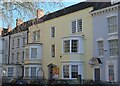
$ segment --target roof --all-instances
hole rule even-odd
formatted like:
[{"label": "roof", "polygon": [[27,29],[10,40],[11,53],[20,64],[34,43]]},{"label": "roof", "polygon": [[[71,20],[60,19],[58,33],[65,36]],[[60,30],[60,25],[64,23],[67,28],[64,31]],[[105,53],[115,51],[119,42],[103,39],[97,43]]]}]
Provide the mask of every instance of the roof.
[{"label": "roof", "polygon": [[52,13],[50,13],[46,15],[42,16],[44,17],[39,18],[35,18],[25,22],[20,25],[16,27],[7,34],[9,35],[13,34],[23,31],[27,31],[28,29],[28,27],[32,26],[32,25],[41,23],[49,20],[52,19],[62,16],[64,16],[64,15],[72,13],[77,11],[82,10],[86,8],[92,7],[95,8],[91,11],[93,11],[107,7],[111,6],[111,2],[82,2],[77,4],[76,4],[65,8]]}]

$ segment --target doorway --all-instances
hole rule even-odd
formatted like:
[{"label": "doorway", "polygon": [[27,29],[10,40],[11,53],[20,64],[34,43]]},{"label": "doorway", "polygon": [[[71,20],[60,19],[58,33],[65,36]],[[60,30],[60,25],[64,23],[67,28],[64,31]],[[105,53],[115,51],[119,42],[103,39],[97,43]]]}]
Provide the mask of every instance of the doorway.
[{"label": "doorway", "polygon": [[95,68],[94,71],[94,80],[96,81],[100,81],[100,68]]}]

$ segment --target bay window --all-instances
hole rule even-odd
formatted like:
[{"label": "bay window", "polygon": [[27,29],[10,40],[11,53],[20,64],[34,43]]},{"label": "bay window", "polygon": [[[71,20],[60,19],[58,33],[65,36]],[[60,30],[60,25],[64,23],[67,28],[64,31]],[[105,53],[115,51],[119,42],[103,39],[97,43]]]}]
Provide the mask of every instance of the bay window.
[{"label": "bay window", "polygon": [[83,39],[81,38],[66,38],[68,39],[63,39],[63,53],[78,53],[82,52],[83,54]]}]

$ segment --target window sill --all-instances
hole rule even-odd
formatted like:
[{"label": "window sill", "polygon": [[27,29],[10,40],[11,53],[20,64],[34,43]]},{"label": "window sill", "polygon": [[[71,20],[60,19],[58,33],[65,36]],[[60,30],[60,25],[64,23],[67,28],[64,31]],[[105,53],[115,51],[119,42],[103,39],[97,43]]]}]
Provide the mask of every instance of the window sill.
[{"label": "window sill", "polygon": [[113,33],[108,33],[109,36],[113,35],[117,35],[118,33],[119,32],[115,32]]},{"label": "window sill", "polygon": [[65,54],[85,54],[83,52],[79,53],[81,52],[69,52],[67,53],[62,53]]},{"label": "window sill", "polygon": [[98,56],[98,58],[104,58],[103,54],[102,56]]},{"label": "window sill", "polygon": [[119,56],[117,55],[115,56],[110,56],[110,58],[117,58]]}]

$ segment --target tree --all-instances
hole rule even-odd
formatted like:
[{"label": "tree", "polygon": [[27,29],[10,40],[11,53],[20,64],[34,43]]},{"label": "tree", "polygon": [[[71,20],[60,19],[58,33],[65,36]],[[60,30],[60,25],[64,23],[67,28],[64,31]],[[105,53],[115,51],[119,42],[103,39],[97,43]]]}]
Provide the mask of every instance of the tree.
[{"label": "tree", "polygon": [[49,0],[0,0],[0,17],[2,21],[3,25],[5,22],[5,24],[9,24],[9,26],[15,17],[24,19],[29,18],[34,18],[36,14],[36,11],[39,7],[40,9],[42,8],[46,9],[48,11],[53,8],[58,7],[63,7],[63,2],[62,4],[61,0],[56,0],[58,1],[52,0],[47,1]]}]

